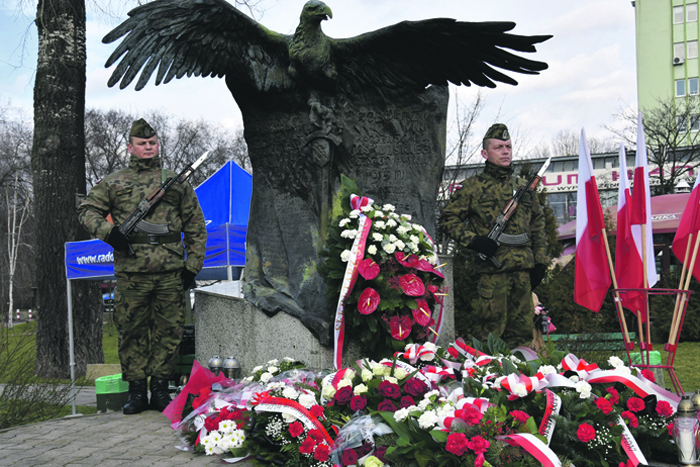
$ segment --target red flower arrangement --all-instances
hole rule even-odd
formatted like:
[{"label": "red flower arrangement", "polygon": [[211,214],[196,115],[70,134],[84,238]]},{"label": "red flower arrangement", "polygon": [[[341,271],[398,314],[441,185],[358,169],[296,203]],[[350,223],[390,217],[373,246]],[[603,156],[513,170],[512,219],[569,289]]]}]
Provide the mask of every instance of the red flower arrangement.
[{"label": "red flower arrangement", "polygon": [[525,424],[530,417],[526,412],[518,410],[514,410],[510,412],[510,415],[514,417],[519,423],[524,424]]},{"label": "red flower arrangement", "polygon": [[641,398],[635,397],[631,397],[627,402],[627,407],[630,411],[635,412],[639,412],[643,410],[644,410],[645,406],[644,402]]},{"label": "red flower arrangement", "polygon": [[610,401],[604,398],[600,397],[598,397],[595,401],[596,406],[606,415],[609,415],[613,410],[613,406]]},{"label": "red flower arrangement", "polygon": [[622,411],[621,415],[623,419],[627,419],[629,422],[629,426],[633,428],[637,428],[639,425],[638,420],[635,414],[629,411]]},{"label": "red flower arrangement", "polygon": [[659,415],[664,417],[667,418],[671,417],[674,413],[674,410],[670,404],[666,401],[659,401],[656,406],[656,411]]},{"label": "red flower arrangement", "polygon": [[449,452],[458,456],[463,455],[466,451],[468,447],[468,441],[464,433],[450,433],[447,438],[446,449]]},{"label": "red flower arrangement", "polygon": [[582,442],[587,443],[591,441],[595,438],[595,430],[589,423],[583,423],[579,425],[577,432],[578,439]]}]

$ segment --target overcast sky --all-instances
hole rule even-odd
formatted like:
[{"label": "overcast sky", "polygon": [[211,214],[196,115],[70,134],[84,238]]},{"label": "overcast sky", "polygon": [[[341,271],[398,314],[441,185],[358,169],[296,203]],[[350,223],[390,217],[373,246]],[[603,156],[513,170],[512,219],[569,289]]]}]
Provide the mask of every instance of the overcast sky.
[{"label": "overcast sky", "polygon": [[[553,38],[537,46],[538,52],[527,56],[549,63],[549,69],[536,76],[510,74],[520,83],[517,87],[501,84],[485,91],[486,109],[482,112],[477,131],[481,133],[497,118],[510,126],[513,134],[521,137],[528,148],[549,142],[559,130],[572,130],[578,133],[584,126],[589,137],[606,138],[614,137],[603,126],[616,124],[615,114],[625,107],[636,107],[636,88],[634,34],[634,9],[628,0],[490,0],[327,0],[334,17],[322,24],[325,34],[337,38],[350,37],[405,20],[417,20],[435,17],[449,17],[465,21],[513,21],[517,23],[514,33],[528,35],[553,34]],[[103,45],[100,39],[126,17],[127,7],[116,12],[114,17],[89,13],[87,31],[87,80],[86,103],[87,108],[122,109],[136,114],[151,109],[158,109],[174,116],[201,118],[236,129],[242,126],[240,113],[223,80],[214,78],[185,78],[155,87],[152,80],[142,91],[133,91],[135,80],[125,91],[107,87],[106,83],[113,69],[104,69],[104,63],[116,44]],[[29,3],[24,11],[18,10],[16,0],[0,0],[0,104],[25,109],[27,117],[31,118],[33,80],[36,64],[36,29],[31,21],[35,6]],[[262,0],[259,6],[265,9],[255,17],[267,27],[280,33],[293,34],[304,0]],[[451,91],[452,101],[457,93],[464,103],[470,103],[477,88],[453,87]]]}]

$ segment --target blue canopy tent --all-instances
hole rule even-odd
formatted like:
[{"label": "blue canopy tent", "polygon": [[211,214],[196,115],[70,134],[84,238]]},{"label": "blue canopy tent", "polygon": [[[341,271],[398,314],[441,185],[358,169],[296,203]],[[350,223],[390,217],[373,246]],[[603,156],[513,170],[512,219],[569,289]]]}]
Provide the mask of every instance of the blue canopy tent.
[{"label": "blue canopy tent", "polygon": [[[195,279],[201,280],[238,280],[245,262],[245,244],[252,189],[252,176],[232,161],[231,160],[195,189],[204,215],[208,233],[204,266]],[[113,248],[101,240],[88,240],[65,243],[65,253],[70,351],[71,380],[74,381],[74,363],[71,280],[105,280],[114,279]]]}]

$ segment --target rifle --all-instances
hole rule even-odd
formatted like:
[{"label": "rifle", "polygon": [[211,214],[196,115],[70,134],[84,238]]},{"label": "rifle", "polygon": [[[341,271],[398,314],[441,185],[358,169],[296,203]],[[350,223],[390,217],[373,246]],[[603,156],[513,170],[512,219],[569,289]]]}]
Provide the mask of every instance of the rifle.
[{"label": "rifle", "polygon": [[[156,235],[164,235],[169,233],[166,225],[154,224],[143,220],[149,212],[152,207],[157,204],[176,183],[181,183],[185,182],[204,160],[208,157],[209,151],[206,151],[198,160],[184,168],[176,177],[169,177],[150,195],[140,201],[136,208],[123,223],[119,226],[118,230],[128,239],[133,233],[137,229],[147,234]],[[128,256],[134,255],[134,252],[129,243],[127,251]]]},{"label": "rifle", "polygon": [[[513,235],[503,233],[510,219],[515,212],[523,195],[527,192],[531,192],[535,190],[551,161],[551,156],[545,162],[539,171],[531,177],[527,184],[517,190],[513,197],[496,219],[492,228],[487,236],[496,242],[499,246],[502,244],[514,246],[525,245],[529,240],[527,233]],[[500,269],[502,265],[494,256],[488,257],[482,253],[478,253],[479,258],[483,260],[490,260],[496,268]]]}]

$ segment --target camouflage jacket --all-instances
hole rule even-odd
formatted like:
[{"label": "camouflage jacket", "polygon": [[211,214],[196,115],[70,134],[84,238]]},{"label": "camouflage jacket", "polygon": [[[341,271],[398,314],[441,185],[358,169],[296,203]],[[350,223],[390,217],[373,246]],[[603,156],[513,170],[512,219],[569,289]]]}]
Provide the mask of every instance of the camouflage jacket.
[{"label": "camouflage jacket", "polygon": [[[158,224],[167,224],[171,233],[184,233],[184,241],[154,245],[146,243],[131,243],[135,254],[128,258],[124,252],[114,251],[115,272],[161,272],[178,270],[184,267],[197,274],[203,266],[207,237],[204,217],[196,195],[190,183],[175,184],[161,200],[151,210],[144,220]],[[104,218],[110,213],[115,226],[121,225],[135,209],[140,201],[158,188],[162,182],[162,173],[159,156],[149,159],[140,159],[132,155],[128,167],[108,175],[94,186],[78,208],[80,222],[84,225],[93,237],[106,241],[113,225]],[[173,177],[178,174],[166,170],[164,177]]]},{"label": "camouflage jacket", "polygon": [[[442,231],[466,248],[475,237],[487,235],[491,229],[495,220],[519,187],[526,185],[527,181],[518,177],[514,177],[512,167],[501,167],[486,161],[485,167],[482,173],[468,178],[462,182],[462,188],[455,192],[441,214],[439,220]],[[544,214],[535,193],[527,192],[521,199],[520,203],[504,232],[508,234],[527,233],[531,242],[521,246],[512,246],[500,245],[495,256],[504,266],[498,270],[490,261],[476,260],[476,270],[480,273],[494,273],[530,269],[537,263],[548,263]]]}]

